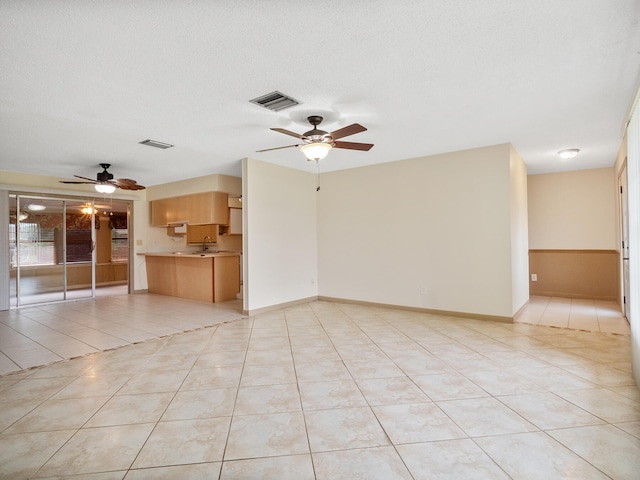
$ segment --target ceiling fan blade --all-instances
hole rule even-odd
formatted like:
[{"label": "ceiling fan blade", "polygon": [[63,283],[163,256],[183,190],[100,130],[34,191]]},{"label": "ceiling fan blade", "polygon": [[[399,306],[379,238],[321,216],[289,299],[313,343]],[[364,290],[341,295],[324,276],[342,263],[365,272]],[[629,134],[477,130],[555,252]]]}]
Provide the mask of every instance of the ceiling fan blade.
[{"label": "ceiling fan blade", "polygon": [[90,181],[94,183],[99,183],[94,179],[93,179],[76,175],[74,175],[74,177]]},{"label": "ceiling fan blade", "polygon": [[291,145],[279,147],[264,149],[256,151],[256,153],[263,152],[265,152],[275,150],[289,148],[294,147],[298,147],[301,145],[299,144],[293,144],[295,145]]},{"label": "ceiling fan blade", "polygon": [[136,181],[131,179],[121,178],[123,179],[118,179],[108,182],[113,184],[117,187],[124,190],[138,190],[145,189],[145,187],[141,185],[138,185]]},{"label": "ceiling fan blade", "polygon": [[363,126],[357,123],[354,124],[347,126],[330,133],[330,135],[334,140],[338,139],[368,130]]},{"label": "ceiling fan blade", "polygon": [[68,184],[95,184],[98,182],[92,181],[59,181],[59,183]]},{"label": "ceiling fan blade", "polygon": [[354,150],[369,151],[374,145],[374,144],[351,142],[336,141],[333,145],[335,149],[336,148],[349,149]]},{"label": "ceiling fan blade", "polygon": [[302,135],[282,128],[271,128],[271,130],[288,135],[301,139],[302,139],[306,138]]}]

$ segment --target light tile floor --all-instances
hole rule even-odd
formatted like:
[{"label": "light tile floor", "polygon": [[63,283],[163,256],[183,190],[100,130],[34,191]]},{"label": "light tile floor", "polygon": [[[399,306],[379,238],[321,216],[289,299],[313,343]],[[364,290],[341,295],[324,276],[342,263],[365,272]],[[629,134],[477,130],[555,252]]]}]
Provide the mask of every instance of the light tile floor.
[{"label": "light tile floor", "polygon": [[241,313],[242,305],[240,300],[218,303],[193,302],[176,298],[156,295],[124,295],[113,296],[32,306],[0,312],[0,375],[102,351],[216,324],[243,317]]},{"label": "light tile floor", "polygon": [[590,331],[624,334],[630,334],[629,322],[622,314],[617,303],[613,301],[606,301],[583,299],[575,299],[554,297],[532,296],[529,302],[521,311],[516,319],[517,322]]},{"label": "light tile floor", "polygon": [[[640,471],[640,394],[630,372],[630,336],[523,324],[502,324],[379,308],[320,302],[311,303],[219,324],[0,377],[0,478],[165,479],[421,479],[596,478],[637,479]],[[79,301],[54,307],[60,323],[85,318],[107,318],[136,329],[162,316],[166,328],[182,328],[186,319],[211,317],[215,314],[198,303],[147,296],[81,305]],[[20,325],[23,310],[4,315],[1,321]],[[38,322],[25,324],[38,333]],[[37,319],[47,318],[52,310],[45,310]]]}]

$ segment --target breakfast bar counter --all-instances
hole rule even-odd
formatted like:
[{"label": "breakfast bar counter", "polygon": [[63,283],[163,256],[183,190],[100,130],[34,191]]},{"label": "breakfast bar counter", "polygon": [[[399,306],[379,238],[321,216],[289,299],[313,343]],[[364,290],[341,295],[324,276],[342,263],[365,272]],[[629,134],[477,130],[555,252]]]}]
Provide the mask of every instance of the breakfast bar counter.
[{"label": "breakfast bar counter", "polygon": [[146,260],[147,281],[149,293],[153,293],[195,300],[214,302],[220,302],[235,299],[240,290],[240,252],[168,252],[164,253],[144,253]]}]

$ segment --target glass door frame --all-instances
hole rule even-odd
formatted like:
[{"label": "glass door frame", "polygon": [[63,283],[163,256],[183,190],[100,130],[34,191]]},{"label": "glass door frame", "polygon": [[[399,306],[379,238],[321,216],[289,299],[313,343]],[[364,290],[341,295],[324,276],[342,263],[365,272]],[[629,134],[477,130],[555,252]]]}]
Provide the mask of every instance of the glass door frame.
[{"label": "glass door frame", "polygon": [[[16,227],[15,231],[16,249],[16,267],[15,288],[16,292],[15,303],[16,308],[23,306],[21,291],[21,271],[22,267],[20,259],[20,230],[19,226],[20,222],[19,216],[21,211],[21,199],[37,200],[58,201],[62,202],[62,274],[63,278],[62,285],[62,297],[61,301],[68,300],[68,273],[67,250],[67,208],[69,203],[79,203],[81,202],[93,211],[95,204],[95,199],[86,200],[78,198],[23,192],[9,192],[9,196],[15,196],[16,202]],[[90,218],[91,243],[90,247],[91,251],[91,295],[80,298],[95,299],[96,291],[96,233],[95,229],[96,223],[95,215],[91,213]],[[28,305],[37,305],[39,302],[25,304]]]}]

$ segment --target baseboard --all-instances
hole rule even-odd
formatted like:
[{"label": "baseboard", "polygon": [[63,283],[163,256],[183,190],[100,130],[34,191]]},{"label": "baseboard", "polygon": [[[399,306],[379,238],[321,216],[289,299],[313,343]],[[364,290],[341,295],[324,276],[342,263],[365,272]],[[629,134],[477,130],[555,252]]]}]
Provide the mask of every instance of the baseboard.
[{"label": "baseboard", "polygon": [[515,315],[511,317],[481,314],[465,312],[450,311],[408,306],[389,304],[384,304],[373,302],[346,299],[331,297],[319,296],[316,300],[338,303],[342,303],[391,309],[408,311],[461,318],[473,319],[498,322],[503,323],[514,323]]},{"label": "baseboard", "polygon": [[288,302],[273,305],[256,309],[250,310],[243,310],[243,315],[253,316],[259,314],[266,313],[270,311],[286,308],[318,300],[318,296],[314,296]]},{"label": "baseboard", "polygon": [[568,292],[550,291],[536,291],[535,293],[531,293],[531,296],[546,297],[555,297],[564,298],[579,299],[590,300],[613,301],[619,303],[617,297],[608,295],[589,295],[577,294]]}]

